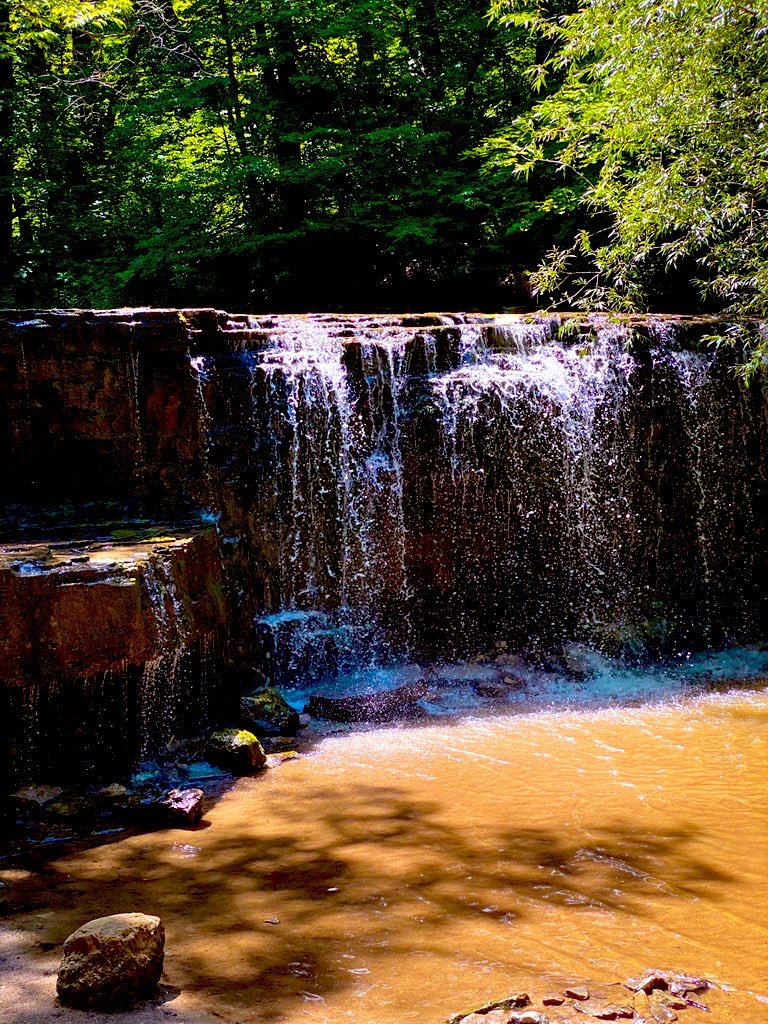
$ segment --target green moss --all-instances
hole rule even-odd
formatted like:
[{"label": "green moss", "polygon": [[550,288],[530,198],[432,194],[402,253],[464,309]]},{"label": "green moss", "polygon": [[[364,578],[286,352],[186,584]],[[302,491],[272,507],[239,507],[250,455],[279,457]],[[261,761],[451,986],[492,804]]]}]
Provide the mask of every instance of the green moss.
[{"label": "green moss", "polygon": [[257,738],[254,734],[247,730],[242,729],[237,731],[234,737],[239,743],[250,744],[258,742]]}]

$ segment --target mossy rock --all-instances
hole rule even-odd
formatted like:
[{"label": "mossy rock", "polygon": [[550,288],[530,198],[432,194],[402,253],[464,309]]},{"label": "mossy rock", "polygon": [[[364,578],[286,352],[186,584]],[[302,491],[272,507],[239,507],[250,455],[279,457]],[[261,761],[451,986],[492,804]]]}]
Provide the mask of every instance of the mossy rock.
[{"label": "mossy rock", "polygon": [[266,755],[257,737],[251,731],[240,729],[228,728],[219,730],[213,733],[206,747],[206,756],[211,763],[235,775],[248,775],[260,770],[266,766]]},{"label": "mossy rock", "polygon": [[276,690],[269,688],[263,688],[241,698],[240,711],[243,724],[259,737],[278,736],[294,736],[300,728],[299,714],[290,706]]}]

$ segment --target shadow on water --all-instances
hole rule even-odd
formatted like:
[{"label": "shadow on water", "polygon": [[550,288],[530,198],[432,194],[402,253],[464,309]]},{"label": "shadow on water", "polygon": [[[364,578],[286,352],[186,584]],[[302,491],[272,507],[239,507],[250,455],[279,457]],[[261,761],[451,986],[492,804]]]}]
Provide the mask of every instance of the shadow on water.
[{"label": "shadow on water", "polygon": [[[435,801],[414,799],[398,786],[339,784],[339,789],[310,784],[292,789],[290,799],[269,802],[254,787],[252,804],[241,797],[235,808],[222,805],[210,828],[195,832],[167,831],[122,839],[89,851],[38,848],[27,862],[29,877],[14,883],[4,911],[8,920],[23,928],[43,910],[50,911],[39,938],[57,944],[86,919],[138,908],[163,918],[168,936],[167,974],[172,984],[255,1019],[275,1020],[302,1001],[319,1000],[355,985],[366,972],[349,966],[439,949],[445,928],[498,928],[514,942],[515,926],[546,913],[576,915],[601,912],[623,919],[645,917],[649,901],[713,899],[713,886],[731,879],[695,853],[699,830],[686,824],[657,833],[617,820],[587,833],[516,824],[514,793],[509,796],[509,824],[446,820],[446,811]],[[15,1024],[29,1020],[10,1011],[2,1020]]]}]

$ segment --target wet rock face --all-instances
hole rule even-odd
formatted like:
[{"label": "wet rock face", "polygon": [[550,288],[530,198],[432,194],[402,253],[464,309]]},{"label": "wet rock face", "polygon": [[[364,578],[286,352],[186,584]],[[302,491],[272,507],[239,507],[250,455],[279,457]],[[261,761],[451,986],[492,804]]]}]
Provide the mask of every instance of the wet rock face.
[{"label": "wet rock face", "polygon": [[66,497],[168,492],[169,488],[184,490],[200,474],[199,421],[194,382],[189,373],[189,351],[196,341],[215,349],[220,315],[213,310],[146,310],[7,312],[0,313],[0,449],[9,470],[7,493],[10,500],[59,500]]},{"label": "wet rock face", "polygon": [[222,729],[213,733],[206,749],[207,758],[214,764],[235,775],[248,775],[258,771],[265,767],[267,763],[266,755],[256,736],[246,730]]},{"label": "wet rock face", "polygon": [[219,682],[215,662],[229,627],[222,563],[216,531],[198,526],[196,530],[168,533],[166,527],[145,539],[55,541],[48,545],[16,543],[0,545],[0,752],[11,764],[11,781],[35,778],[74,779],[128,767],[138,754],[200,725]]},{"label": "wet rock face", "polygon": [[19,686],[54,678],[59,684],[67,680],[92,677],[123,665],[141,665],[162,653],[163,645],[188,642],[225,627],[226,619],[222,565],[215,531],[209,528],[191,535],[167,536],[160,540],[102,543],[52,544],[42,551],[40,545],[16,544],[0,545],[0,685]]},{"label": "wet rock face", "polygon": [[240,710],[244,726],[259,737],[295,736],[300,726],[299,714],[286,702],[278,692],[270,688],[264,688],[241,697]]},{"label": "wet rock face", "polygon": [[152,996],[160,979],[163,965],[165,933],[160,918],[139,913],[127,913],[95,919],[86,923],[64,941],[64,955],[57,981],[57,992],[63,1004],[81,1009],[96,1010],[114,1010],[127,1009],[138,1001]]}]

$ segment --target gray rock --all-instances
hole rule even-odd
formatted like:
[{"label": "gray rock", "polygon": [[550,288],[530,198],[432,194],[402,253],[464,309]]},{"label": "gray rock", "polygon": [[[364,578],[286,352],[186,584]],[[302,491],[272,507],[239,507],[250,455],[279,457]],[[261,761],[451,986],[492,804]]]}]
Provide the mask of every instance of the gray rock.
[{"label": "gray rock", "polygon": [[99,796],[105,800],[117,800],[121,801],[127,798],[128,794],[128,789],[123,785],[119,783],[113,783],[103,787],[99,791]]},{"label": "gray rock", "polygon": [[206,754],[210,762],[235,775],[248,775],[260,770],[266,766],[266,755],[257,737],[251,731],[228,728],[214,732],[207,745]]},{"label": "gray rock", "polygon": [[165,937],[162,922],[158,917],[137,913],[126,913],[99,918],[85,923],[64,941],[64,955],[57,979],[57,991],[62,1004],[78,1008],[114,1010],[128,1008],[136,1002],[153,994],[162,973]]},{"label": "gray rock", "polygon": [[584,680],[593,676],[596,670],[597,656],[595,652],[584,644],[575,643],[563,646],[561,657],[568,675],[576,680]]}]

